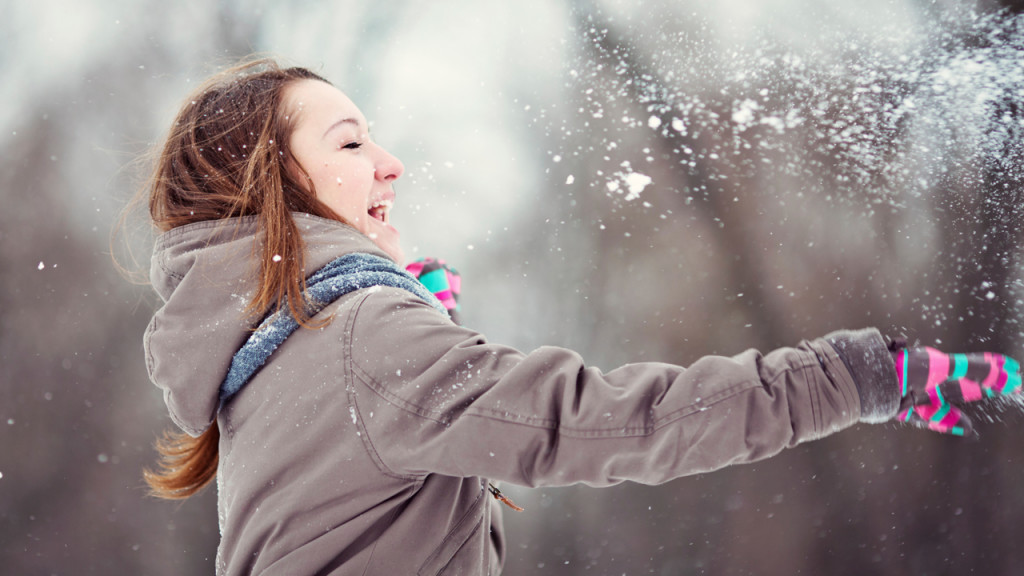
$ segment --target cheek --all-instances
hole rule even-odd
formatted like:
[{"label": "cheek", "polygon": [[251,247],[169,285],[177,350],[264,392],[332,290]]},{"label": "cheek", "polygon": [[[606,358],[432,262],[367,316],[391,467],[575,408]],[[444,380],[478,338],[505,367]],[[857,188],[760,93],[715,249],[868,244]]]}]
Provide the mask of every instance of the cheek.
[{"label": "cheek", "polygon": [[323,186],[325,193],[338,191],[355,193],[361,191],[372,182],[372,172],[368,172],[360,167],[351,163],[321,162],[317,169],[314,179],[318,186]]}]

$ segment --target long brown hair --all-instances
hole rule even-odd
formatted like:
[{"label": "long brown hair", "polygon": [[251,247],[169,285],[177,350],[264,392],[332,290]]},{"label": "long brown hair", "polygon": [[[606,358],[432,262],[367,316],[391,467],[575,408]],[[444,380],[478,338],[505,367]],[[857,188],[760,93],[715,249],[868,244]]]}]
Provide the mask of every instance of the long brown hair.
[{"label": "long brown hair", "polygon": [[[149,211],[153,224],[160,232],[196,222],[253,215],[258,217],[262,246],[256,293],[245,311],[260,316],[274,306],[286,306],[303,327],[312,325],[303,305],[305,282],[303,274],[304,244],[290,212],[298,211],[342,221],[336,213],[316,199],[312,183],[289,149],[288,140],[296,122],[284,105],[285,88],[296,81],[309,79],[327,82],[324,78],[304,68],[284,68],[271,59],[262,58],[243,62],[210,78],[185,100],[155,161],[155,168],[143,192],[148,194]],[[155,445],[161,456],[159,472],[144,470],[143,475],[154,496],[179,500],[195,494],[215,478],[218,462],[219,430],[215,421],[200,437],[193,437],[183,432],[168,432]],[[297,182],[295,172],[307,181]]]}]

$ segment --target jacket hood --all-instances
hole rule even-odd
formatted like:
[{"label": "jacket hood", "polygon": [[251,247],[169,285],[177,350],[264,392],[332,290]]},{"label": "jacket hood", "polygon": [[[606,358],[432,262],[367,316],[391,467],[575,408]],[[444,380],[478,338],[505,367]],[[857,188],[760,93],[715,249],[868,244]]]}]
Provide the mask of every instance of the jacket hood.
[{"label": "jacket hood", "polygon": [[[154,315],[144,336],[144,346],[149,377],[162,390],[171,418],[185,432],[196,437],[207,429],[216,417],[219,406],[219,388],[227,373],[233,356],[246,340],[256,321],[244,312],[256,289],[259,242],[257,217],[250,216],[189,224],[169,231],[157,238],[151,263],[151,282],[164,303]],[[364,252],[388,258],[371,240],[346,224],[302,213],[292,213],[306,244],[305,269],[306,276],[338,257],[350,252]]]}]

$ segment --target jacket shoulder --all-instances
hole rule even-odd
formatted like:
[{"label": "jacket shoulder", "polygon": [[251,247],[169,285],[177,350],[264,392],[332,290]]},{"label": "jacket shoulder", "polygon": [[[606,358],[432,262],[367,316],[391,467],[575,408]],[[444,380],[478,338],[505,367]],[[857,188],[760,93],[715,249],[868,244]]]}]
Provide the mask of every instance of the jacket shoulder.
[{"label": "jacket shoulder", "polygon": [[[487,340],[476,331],[454,324],[449,318],[418,297],[402,289],[379,286],[364,290],[353,306],[345,327],[346,349],[354,376],[390,402],[415,413],[435,419],[446,419],[442,413],[450,409],[443,400],[443,394],[423,395],[422,386],[483,386],[483,377],[471,383],[474,366],[473,354],[493,354],[492,346],[481,347]],[[472,354],[451,354],[456,351],[467,352],[473,350]],[[429,401],[430,396],[436,399],[437,403]]]}]

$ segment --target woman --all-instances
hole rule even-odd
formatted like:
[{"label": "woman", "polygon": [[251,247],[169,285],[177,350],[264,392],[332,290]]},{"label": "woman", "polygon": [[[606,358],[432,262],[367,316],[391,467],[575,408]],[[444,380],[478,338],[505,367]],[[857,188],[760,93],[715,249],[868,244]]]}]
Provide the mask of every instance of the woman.
[{"label": "woman", "polygon": [[972,429],[955,404],[1019,389],[1016,363],[997,354],[950,355],[888,343],[876,330],[845,331],[770,353],[701,358],[688,368],[652,363],[628,365],[606,374],[589,367],[572,351],[547,346],[525,355],[455,324],[444,311],[455,306],[449,291],[445,305],[403,270],[399,235],[388,218],[403,165],[370,138],[365,117],[343,93],[312,72],[260,59],[217,75],[186,100],[162,149],[148,190],[151,216],[160,231],[152,261],[152,283],[164,301],[145,334],[147,366],[181,432],[161,441],[162,469],[146,476],[156,496],[184,499],[217,477],[221,541],[217,561],[218,574],[496,574],[504,556],[497,480],[528,486],[586,483],[599,486],[630,480],[650,484],[760,458],[852,425],[900,418],[943,432],[968,435]]}]

